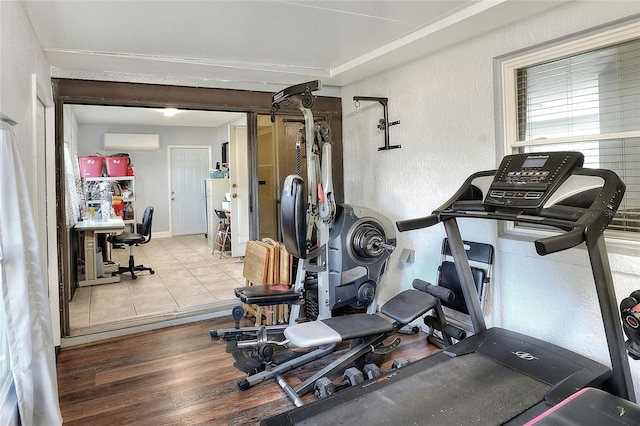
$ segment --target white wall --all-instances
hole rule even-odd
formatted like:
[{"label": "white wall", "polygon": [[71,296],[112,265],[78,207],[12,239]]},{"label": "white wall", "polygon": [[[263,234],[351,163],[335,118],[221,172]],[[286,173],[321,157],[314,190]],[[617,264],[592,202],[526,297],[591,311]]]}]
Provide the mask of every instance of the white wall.
[{"label": "white wall", "polygon": [[[216,128],[131,125],[118,125],[80,124],[79,129],[78,155],[83,156],[98,153],[105,155],[115,154],[115,151],[104,151],[103,138],[104,133],[149,134],[160,134],[160,146],[158,150],[150,151],[122,151],[128,153],[135,170],[136,212],[136,217],[141,220],[145,207],[150,205],[154,206],[153,234],[169,236],[170,227],[169,220],[170,216],[169,183],[168,153],[167,149],[168,145],[214,146],[216,141],[218,132]],[[215,166],[216,151],[212,149],[213,165]]]},{"label": "white wall", "polygon": [[[345,202],[377,209],[394,221],[428,215],[450,197],[469,174],[475,171],[495,168],[503,154],[501,141],[497,141],[494,93],[494,58],[638,13],[638,2],[589,1],[570,3],[533,18],[470,40],[372,78],[349,85],[342,90],[345,187]],[[494,274],[495,288],[489,304],[487,324],[502,326],[541,338],[584,354],[602,362],[610,363],[586,251],[580,248],[542,258],[537,255],[531,243],[498,237],[496,224],[461,220],[462,238],[494,244],[497,250],[497,263]],[[398,234],[398,246],[382,283],[381,297],[386,300],[402,289],[409,288],[413,279],[417,277],[432,281],[436,279],[444,230],[439,227]],[[610,257],[619,300],[640,286],[640,251],[617,250]],[[383,114],[381,104],[363,101],[357,113],[352,98],[357,95],[389,97],[389,121],[400,120],[400,124],[390,128],[390,145],[402,144],[402,149],[379,152],[378,147],[384,144],[383,132],[375,128]],[[416,249],[416,262],[412,265],[401,265],[398,254],[405,248]],[[631,361],[636,390],[640,394],[640,364]]]},{"label": "white wall", "polygon": [[[49,69],[44,53],[31,27],[20,2],[0,2],[0,113],[18,123],[17,132],[21,158],[25,171],[33,170],[37,166],[44,167],[44,164],[34,164],[35,154],[32,143],[33,138],[32,119],[32,74],[36,74],[43,84],[49,98],[52,98]],[[30,188],[34,186],[33,180],[34,176],[30,173],[26,173],[27,183]]]},{"label": "white wall", "polygon": [[[35,74],[42,84],[46,97],[52,100],[49,68],[44,53],[32,29],[20,2],[0,1],[0,117],[16,122],[19,155],[30,192],[34,188],[35,174],[29,171],[45,167],[43,158],[37,156],[33,142],[35,133],[32,123],[33,100],[32,87],[32,76]],[[55,346],[60,346],[60,332],[57,308],[57,283],[52,283],[52,300],[56,303],[52,309],[54,318],[52,322],[54,341]],[[46,211],[32,209],[35,221],[46,222]],[[48,259],[56,264],[55,252]],[[47,271],[43,271],[45,281],[48,286]],[[17,421],[17,406],[16,408],[16,418],[10,422]],[[11,200],[0,200],[5,203]]]},{"label": "white wall", "polygon": [[[34,97],[33,92],[33,75],[37,76],[43,90],[45,98],[52,99],[49,68],[45,56],[20,2],[4,2],[0,3],[0,117],[16,123],[19,154],[29,190],[24,196],[29,198],[35,186],[35,170],[45,168],[44,157],[37,155],[34,143],[35,131],[33,124]],[[52,323],[55,346],[60,346],[60,333],[57,303],[57,282],[49,282],[46,269],[42,274],[52,296]],[[47,223],[46,210],[31,208],[35,222]],[[49,262],[57,266],[56,252],[49,254]],[[53,212],[53,223],[48,223],[49,228],[55,224],[55,212]],[[53,135],[48,135],[51,143],[53,143]],[[35,205],[30,198],[31,206]],[[55,193],[49,196],[55,197]]]}]

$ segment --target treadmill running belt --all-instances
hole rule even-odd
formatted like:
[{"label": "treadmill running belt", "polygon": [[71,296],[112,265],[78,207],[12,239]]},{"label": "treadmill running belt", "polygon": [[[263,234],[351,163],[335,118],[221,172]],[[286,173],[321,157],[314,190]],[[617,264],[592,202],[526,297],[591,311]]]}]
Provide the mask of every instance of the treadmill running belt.
[{"label": "treadmill running belt", "polygon": [[[389,381],[388,385],[380,387],[374,391],[368,392],[329,411],[330,415],[322,414],[297,422],[294,416],[295,424],[306,425],[353,425],[357,424],[418,425],[497,425],[507,421],[543,400],[548,389],[548,385],[504,366],[480,354],[474,353],[456,357],[398,381]],[[332,398],[341,398],[339,394]]]}]

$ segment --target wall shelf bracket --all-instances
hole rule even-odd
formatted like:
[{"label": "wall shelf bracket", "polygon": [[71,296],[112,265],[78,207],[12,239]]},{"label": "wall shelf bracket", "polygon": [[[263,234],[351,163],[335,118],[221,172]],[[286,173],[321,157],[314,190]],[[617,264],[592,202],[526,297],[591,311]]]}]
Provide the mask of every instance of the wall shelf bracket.
[{"label": "wall shelf bracket", "polygon": [[384,146],[377,149],[380,151],[401,148],[401,145],[390,145],[389,136],[389,127],[400,124],[399,120],[389,122],[388,115],[388,98],[380,97],[354,96],[353,99],[356,103],[356,107],[359,106],[359,101],[374,101],[378,102],[382,105],[383,109],[383,118],[380,119],[377,128],[385,132],[385,142]]}]

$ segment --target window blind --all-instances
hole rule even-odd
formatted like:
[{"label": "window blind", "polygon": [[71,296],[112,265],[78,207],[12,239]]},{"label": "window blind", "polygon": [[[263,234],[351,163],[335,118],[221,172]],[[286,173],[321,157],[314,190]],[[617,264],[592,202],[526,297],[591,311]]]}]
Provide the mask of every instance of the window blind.
[{"label": "window blind", "polygon": [[615,171],[625,182],[627,190],[617,214],[608,229],[625,232],[640,232],[640,38],[619,44],[558,59],[516,70],[517,122],[518,141],[512,145],[519,152],[532,152],[566,150],[582,151],[585,156],[585,167],[602,168]]}]

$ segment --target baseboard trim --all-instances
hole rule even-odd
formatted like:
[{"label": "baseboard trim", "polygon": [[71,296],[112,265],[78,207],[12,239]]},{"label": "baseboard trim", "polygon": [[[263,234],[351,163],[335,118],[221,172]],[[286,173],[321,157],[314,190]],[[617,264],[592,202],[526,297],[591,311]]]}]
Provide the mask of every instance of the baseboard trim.
[{"label": "baseboard trim", "polygon": [[224,316],[231,315],[231,309],[239,303],[235,300],[223,302],[218,302],[211,304],[156,313],[144,316],[128,318],[120,320],[79,327],[71,329],[71,336],[61,338],[61,348],[69,347],[127,335],[162,328]]}]

